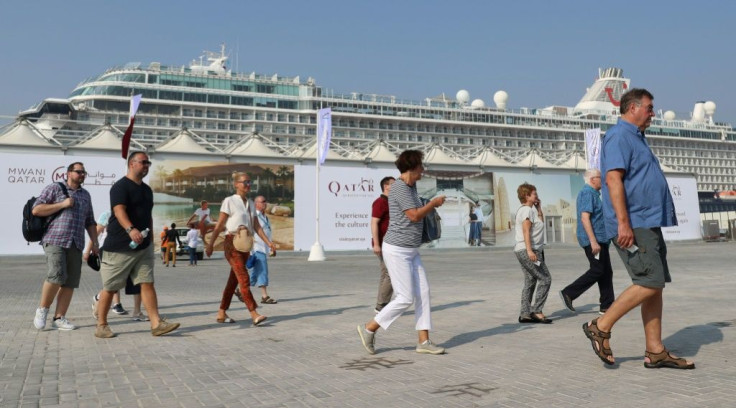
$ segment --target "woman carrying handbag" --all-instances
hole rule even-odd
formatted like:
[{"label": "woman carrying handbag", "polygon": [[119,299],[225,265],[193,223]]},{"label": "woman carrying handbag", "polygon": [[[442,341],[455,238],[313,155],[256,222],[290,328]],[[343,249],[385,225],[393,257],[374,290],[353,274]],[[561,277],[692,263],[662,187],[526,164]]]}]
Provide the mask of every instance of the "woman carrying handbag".
[{"label": "woman carrying handbag", "polygon": [[221,205],[218,221],[206,248],[206,253],[209,258],[213,251],[214,242],[221,232],[226,231],[224,246],[225,257],[231,267],[229,277],[224,289],[216,320],[219,323],[236,323],[227,314],[236,287],[239,286],[244,302],[250,313],[253,325],[257,326],[266,320],[266,316],[260,314],[256,311],[257,305],[250,291],[250,280],[246,265],[252,247],[254,232],[258,234],[269,247],[275,248],[274,243],[270,241],[262,229],[257,219],[253,201],[247,198],[251,183],[249,176],[244,173],[238,172],[233,174],[233,185],[236,191],[234,195],[225,198]]}]

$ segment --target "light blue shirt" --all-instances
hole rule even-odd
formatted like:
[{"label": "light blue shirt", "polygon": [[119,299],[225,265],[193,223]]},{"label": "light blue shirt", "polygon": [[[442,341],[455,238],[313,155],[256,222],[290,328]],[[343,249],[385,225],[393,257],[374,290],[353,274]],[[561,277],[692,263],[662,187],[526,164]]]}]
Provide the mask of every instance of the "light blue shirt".
[{"label": "light blue shirt", "polygon": [[618,235],[618,222],[612,204],[607,186],[605,182],[605,176],[609,170],[621,169],[625,171],[623,179],[627,210],[632,228],[652,228],[673,226],[677,225],[674,205],[665,176],[660,167],[658,160],[651,150],[642,132],[634,125],[620,118],[617,124],[608,130],[603,139],[601,151],[601,173],[604,180],[602,188],[602,196],[605,225],[608,239]]},{"label": "light blue shirt", "polygon": [[603,244],[608,242],[604,220],[602,204],[599,192],[586,183],[578,195],[576,200],[577,214],[577,237],[579,245],[582,247],[590,246],[591,243],[582,223],[582,213],[586,212],[590,214],[590,219],[594,234],[597,242]]}]

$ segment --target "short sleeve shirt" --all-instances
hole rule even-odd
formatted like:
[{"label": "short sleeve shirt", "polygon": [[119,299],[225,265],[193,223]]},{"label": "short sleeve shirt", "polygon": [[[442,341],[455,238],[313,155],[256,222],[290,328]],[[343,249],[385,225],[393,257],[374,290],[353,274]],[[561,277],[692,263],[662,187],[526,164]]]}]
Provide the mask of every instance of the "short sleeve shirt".
[{"label": "short sleeve shirt", "polygon": [[[272,231],[269,219],[265,214],[261,212],[256,210],[256,216],[265,234],[270,240],[272,237]],[[263,240],[258,234],[254,234],[254,250],[266,254],[270,252],[270,249]]]},{"label": "short sleeve shirt", "polygon": [[[69,248],[74,246],[80,250],[84,250],[85,242],[84,233],[88,227],[96,225],[92,206],[91,197],[88,191],[83,188],[73,190],[67,186],[68,195],[75,201],[73,207],[59,211],[48,227],[40,243]],[[64,201],[67,197],[58,183],[53,183],[44,188],[34,204],[34,207],[40,204],[54,204]]]},{"label": "short sleeve shirt", "polygon": [[544,222],[539,217],[536,209],[526,205],[522,205],[517,211],[515,219],[515,237],[516,243],[514,247],[514,251],[526,250],[526,246],[523,231],[523,222],[528,219],[532,223],[530,233],[531,244],[533,249],[540,249],[544,244]]},{"label": "short sleeve shirt", "polygon": [[[617,124],[607,131],[602,143],[601,154],[601,172],[604,178],[608,171],[620,169],[625,171],[623,179],[627,210],[632,228],[648,228],[665,227],[677,225],[674,205],[667,182],[658,160],[651,150],[642,132],[634,125],[620,118]],[[604,220],[608,239],[618,235],[618,222],[612,204],[607,185],[603,182],[602,193]]]},{"label": "short sleeve shirt", "polygon": [[220,212],[229,215],[226,224],[226,230],[230,233],[236,233],[241,225],[246,226],[252,235],[254,235],[252,220],[256,215],[255,209],[255,205],[251,199],[247,199],[247,208],[241,197],[237,194],[225,198],[221,205]]},{"label": "short sleeve shirt", "polygon": [[590,220],[597,243],[605,243],[608,241],[603,216],[602,203],[600,197],[600,193],[587,183],[580,192],[577,197],[576,205],[577,209],[577,228],[576,233],[579,245],[583,247],[591,245],[589,238],[583,226],[582,219],[582,212],[590,213]]},{"label": "short sleeve shirt", "polygon": [[[134,228],[142,232],[147,228],[152,231],[153,192],[146,183],[139,184],[124,176],[110,188],[110,203],[112,211],[107,229],[108,234],[104,242],[103,250],[111,252],[118,252],[131,251],[129,245],[131,240],[129,235],[121,225],[114,213],[114,208],[118,205],[124,205],[126,214]],[[136,247],[136,251],[148,248],[152,241],[152,233],[149,233],[142,243]]]},{"label": "short sleeve shirt", "polygon": [[195,214],[199,217],[199,221],[203,221],[209,217],[210,215],[210,210],[209,208],[205,209],[199,208],[196,211],[195,209]]},{"label": "short sleeve shirt", "polygon": [[379,231],[378,233],[379,245],[381,245],[384,237],[388,229],[389,223],[389,210],[388,197],[383,194],[373,202],[372,207],[372,218],[379,218],[378,227]]},{"label": "short sleeve shirt", "polygon": [[404,212],[410,209],[422,207],[416,188],[416,184],[412,186],[407,185],[403,180],[397,179],[392,185],[388,198],[389,210],[389,225],[385,236],[384,237],[384,242],[396,246],[410,248],[418,248],[421,244],[423,224],[422,220],[415,222],[410,221]]}]

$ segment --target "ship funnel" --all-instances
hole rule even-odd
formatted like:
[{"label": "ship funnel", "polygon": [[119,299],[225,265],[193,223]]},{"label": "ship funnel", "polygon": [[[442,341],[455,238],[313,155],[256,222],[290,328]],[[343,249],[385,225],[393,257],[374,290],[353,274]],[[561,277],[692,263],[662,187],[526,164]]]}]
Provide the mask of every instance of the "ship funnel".
[{"label": "ship funnel", "polygon": [[692,121],[695,122],[704,122],[705,120],[705,112],[704,108],[705,102],[701,101],[695,103],[692,114]]}]

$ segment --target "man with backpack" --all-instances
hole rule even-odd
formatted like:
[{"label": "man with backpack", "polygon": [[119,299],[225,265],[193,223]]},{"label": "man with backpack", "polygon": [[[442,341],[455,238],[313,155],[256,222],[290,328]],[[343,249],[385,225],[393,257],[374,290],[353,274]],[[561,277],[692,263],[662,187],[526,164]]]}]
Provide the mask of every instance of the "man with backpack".
[{"label": "man with backpack", "polygon": [[59,330],[73,330],[77,328],[67,320],[65,316],[72,298],[74,289],[79,286],[82,262],[82,253],[85,247],[85,229],[92,243],[92,252],[98,255],[97,234],[90,193],[82,187],[87,173],[82,162],[74,162],[67,167],[66,183],[53,183],[44,188],[33,206],[32,213],[34,217],[47,217],[51,218],[40,242],[46,254],[48,273],[42,288],[40,304],[35,314],[34,325],[39,331],[45,328],[49,309],[55,297],[57,302],[52,325]]}]

